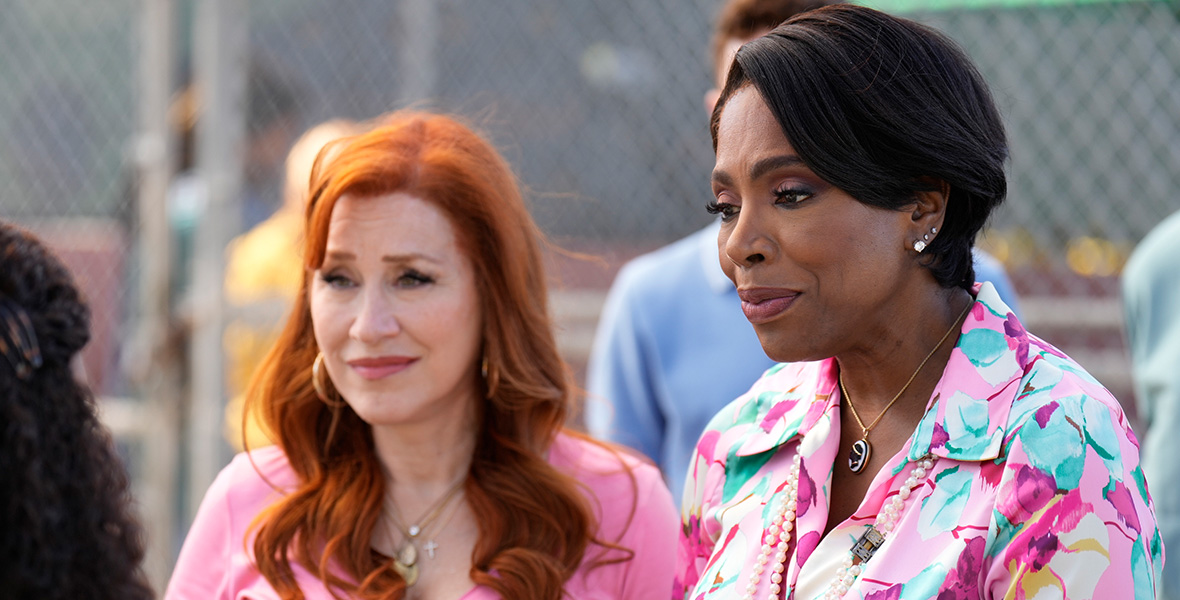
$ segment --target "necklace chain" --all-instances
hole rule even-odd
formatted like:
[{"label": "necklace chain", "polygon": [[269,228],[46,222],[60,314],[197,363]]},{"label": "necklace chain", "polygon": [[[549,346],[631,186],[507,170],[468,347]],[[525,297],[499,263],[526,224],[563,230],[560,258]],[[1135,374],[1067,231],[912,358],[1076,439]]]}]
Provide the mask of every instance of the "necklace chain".
[{"label": "necklace chain", "polygon": [[465,476],[458,481],[430,506],[424,515],[408,527],[401,521],[399,511],[394,503],[388,502],[388,514],[391,521],[403,536],[408,540],[415,538],[426,530],[433,521],[438,517],[442,510],[463,486],[466,480]]},{"label": "necklace chain", "polygon": [[[386,500],[386,513],[390,521],[403,536],[403,542],[400,547],[395,548],[392,567],[406,582],[406,586],[412,586],[417,581],[419,572],[416,538],[426,532],[461,489],[466,481],[466,477],[460,479],[427,509],[426,513],[408,527],[401,521],[397,507],[388,496]],[[432,559],[438,546],[432,538],[424,547]],[[453,511],[448,516],[448,521]]]},{"label": "necklace chain", "polygon": [[842,372],[838,374],[838,385],[853,417],[862,430],[862,439],[854,444],[849,460],[849,465],[854,473],[860,473],[867,463],[871,452],[871,447],[868,442],[868,436],[870,432],[881,420],[887,412],[902,396],[928,362],[948,338],[952,332],[958,328],[960,322],[974,303],[970,301],[953,322],[951,326],[920,363],[904,385],[871,423],[867,427],[859,416],[842,380]]},{"label": "necklace chain", "polygon": [[[744,600],[753,600],[763,573],[769,569],[770,573],[766,600],[778,600],[784,584],[787,556],[797,510],[799,479],[801,468],[801,455],[796,453],[782,492],[779,496],[771,523],[764,532],[760,555],[754,564],[743,596]],[[928,454],[917,460],[908,478],[904,480],[897,493],[887,498],[874,523],[854,545],[837,570],[824,598],[829,599],[842,598],[863,571],[862,565],[869,560],[893,530],[907,500],[932,470],[936,458]],[[860,472],[867,461],[869,449],[867,438],[870,431],[908,388],[921,370],[956,328],[974,302],[969,302],[935,346],[922,361],[906,383],[874,421],[866,427],[856,411],[839,375],[838,384],[854,418],[863,431],[863,439],[856,443],[864,446],[858,467],[854,465],[855,458],[849,458],[854,472]],[[858,450],[854,444],[854,455]]]}]

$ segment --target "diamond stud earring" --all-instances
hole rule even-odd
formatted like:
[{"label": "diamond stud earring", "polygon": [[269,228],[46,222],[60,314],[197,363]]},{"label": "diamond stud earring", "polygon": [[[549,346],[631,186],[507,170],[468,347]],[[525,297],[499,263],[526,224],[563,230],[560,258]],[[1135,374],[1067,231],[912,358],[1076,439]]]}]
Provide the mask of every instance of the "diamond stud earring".
[{"label": "diamond stud earring", "polygon": [[919,253],[922,253],[927,246],[926,242],[922,240],[916,240],[913,245],[914,250]]}]

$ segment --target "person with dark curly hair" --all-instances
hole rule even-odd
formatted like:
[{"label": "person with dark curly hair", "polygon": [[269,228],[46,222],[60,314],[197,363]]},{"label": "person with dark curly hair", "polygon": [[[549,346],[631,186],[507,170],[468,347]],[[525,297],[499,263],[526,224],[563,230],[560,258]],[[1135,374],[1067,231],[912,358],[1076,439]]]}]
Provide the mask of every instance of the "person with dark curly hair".
[{"label": "person with dark curly hair", "polygon": [[0,593],[4,598],[48,600],[58,599],[125,600],[148,599],[154,597],[140,567],[145,552],[140,527],[132,512],[128,478],[107,431],[99,421],[92,393],[72,376],[70,362],[90,338],[90,313],[65,266],[30,234],[0,222],[0,390]]}]

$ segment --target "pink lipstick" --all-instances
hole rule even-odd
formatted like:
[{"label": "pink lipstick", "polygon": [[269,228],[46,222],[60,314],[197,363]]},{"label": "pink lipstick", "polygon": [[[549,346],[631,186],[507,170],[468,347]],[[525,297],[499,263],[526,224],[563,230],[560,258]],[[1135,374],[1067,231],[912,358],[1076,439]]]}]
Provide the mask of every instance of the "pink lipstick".
[{"label": "pink lipstick", "polygon": [[384,356],[380,357],[369,357],[350,360],[347,364],[358,374],[363,378],[369,380],[377,380],[401,372],[414,363],[418,359],[404,356]]},{"label": "pink lipstick", "polygon": [[749,321],[756,325],[770,321],[788,309],[801,293],[796,291],[782,288],[745,288],[738,291],[742,304],[742,310]]}]

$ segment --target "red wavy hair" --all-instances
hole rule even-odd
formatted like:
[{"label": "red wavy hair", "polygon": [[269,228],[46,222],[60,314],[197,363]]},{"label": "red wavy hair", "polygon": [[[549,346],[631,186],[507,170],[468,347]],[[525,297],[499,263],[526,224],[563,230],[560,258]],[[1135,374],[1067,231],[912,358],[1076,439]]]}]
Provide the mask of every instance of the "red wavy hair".
[{"label": "red wavy hair", "polygon": [[259,571],[285,599],[303,598],[293,576],[292,559],[319,575],[330,590],[361,598],[403,598],[406,584],[371,547],[371,536],[380,515],[386,487],[368,426],[348,407],[333,411],[314,394],[310,368],[317,353],[307,296],[309,280],[323,261],[332,209],[341,196],[366,197],[402,192],[432,202],[447,214],[475,271],[484,316],[483,344],[488,370],[476,450],[464,491],[480,526],[470,577],[507,598],[560,599],[564,582],[576,571],[591,543],[617,547],[596,539],[597,524],[576,481],[555,469],[542,457],[564,423],[575,396],[571,376],[553,337],[540,244],[543,237],[527,211],[516,180],[506,161],[479,135],[453,118],[420,112],[399,112],[383,118],[374,130],[330,145],[317,159],[307,211],[303,292],[298,296],[284,330],[256,374],[247,395],[247,413],[257,410],[288,458],[302,485],[257,517],[253,552]]}]

